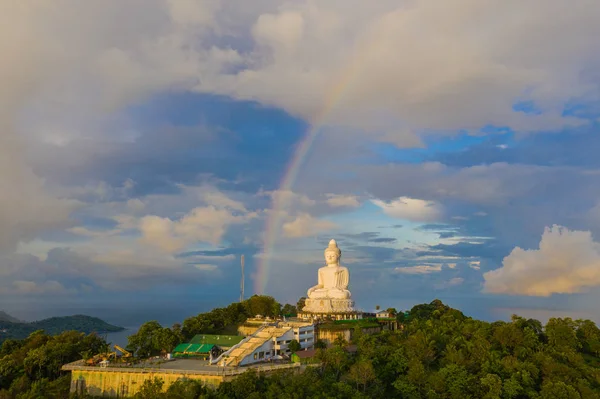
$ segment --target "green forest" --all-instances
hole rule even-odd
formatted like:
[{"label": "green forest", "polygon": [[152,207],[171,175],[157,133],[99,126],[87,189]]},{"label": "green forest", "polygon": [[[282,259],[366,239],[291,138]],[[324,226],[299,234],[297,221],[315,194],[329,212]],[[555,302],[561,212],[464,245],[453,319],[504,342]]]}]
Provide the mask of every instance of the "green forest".
[{"label": "green forest", "polygon": [[[403,329],[366,336],[357,328],[350,343],[339,339],[332,347],[317,350],[318,362],[297,373],[287,372],[266,376],[249,371],[232,381],[223,383],[215,391],[190,380],[181,380],[162,393],[162,380],[147,381],[137,398],[373,398],[533,398],[552,399],[600,398],[600,329],[591,321],[566,318],[552,318],[544,325],[536,320],[513,316],[511,321],[486,322],[472,319],[436,300],[428,304],[417,305],[408,312],[397,314]],[[37,331],[24,340],[6,340],[0,350],[0,398],[67,398],[69,376],[60,371],[61,364],[105,350],[105,342],[97,336],[71,332],[52,337]],[[170,329],[152,321],[150,330],[161,328],[160,333],[137,334],[130,339],[130,349],[148,353],[198,333],[232,332],[232,328],[254,314],[275,315],[283,313],[283,307],[270,297],[256,297],[250,302],[238,303],[190,318]],[[356,350],[345,350],[351,344]]]}]

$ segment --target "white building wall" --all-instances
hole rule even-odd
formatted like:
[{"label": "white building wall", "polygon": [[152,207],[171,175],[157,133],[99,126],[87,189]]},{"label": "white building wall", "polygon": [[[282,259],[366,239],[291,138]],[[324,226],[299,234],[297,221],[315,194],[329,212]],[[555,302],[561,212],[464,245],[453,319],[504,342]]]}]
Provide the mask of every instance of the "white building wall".
[{"label": "white building wall", "polygon": [[294,334],[294,338],[299,342],[303,350],[313,349],[315,341],[314,325],[308,325],[310,326],[294,327],[293,330]]},{"label": "white building wall", "polygon": [[268,340],[262,345],[244,358],[238,365],[242,366],[251,364],[265,361],[273,357],[275,352],[274,351],[274,342],[271,338],[270,340]]},{"label": "white building wall", "polygon": [[291,329],[279,337],[273,337],[275,353],[281,355],[285,354],[289,354],[288,345],[291,340],[296,339],[294,333],[293,329]]}]

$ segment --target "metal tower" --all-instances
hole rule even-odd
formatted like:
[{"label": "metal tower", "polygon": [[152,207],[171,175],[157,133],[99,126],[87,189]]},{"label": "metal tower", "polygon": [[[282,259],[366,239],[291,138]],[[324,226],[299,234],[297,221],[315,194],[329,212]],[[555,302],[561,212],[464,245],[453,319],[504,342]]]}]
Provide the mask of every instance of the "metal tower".
[{"label": "metal tower", "polygon": [[244,279],[245,281],[244,275],[244,271],[245,259],[244,255],[241,255],[241,277],[240,296],[240,301],[241,303],[244,299]]}]

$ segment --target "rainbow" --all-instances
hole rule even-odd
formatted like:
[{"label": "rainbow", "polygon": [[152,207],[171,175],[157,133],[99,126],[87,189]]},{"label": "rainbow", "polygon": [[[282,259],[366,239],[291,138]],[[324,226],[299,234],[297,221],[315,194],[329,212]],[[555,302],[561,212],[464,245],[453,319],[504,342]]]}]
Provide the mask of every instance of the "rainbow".
[{"label": "rainbow", "polygon": [[[354,57],[349,65],[326,93],[324,104],[321,111],[314,117],[306,134],[297,146],[296,150],[284,174],[279,186],[280,191],[290,191],[293,187],[299,171],[326,121],[328,115],[332,113],[345,91],[358,73],[362,64],[366,58],[363,53],[360,57]],[[255,294],[264,294],[268,283],[268,279],[273,251],[277,239],[280,235],[284,212],[289,205],[288,196],[274,196],[270,215],[266,221],[263,251],[255,273],[254,290]],[[355,54],[362,54],[358,50]]]}]

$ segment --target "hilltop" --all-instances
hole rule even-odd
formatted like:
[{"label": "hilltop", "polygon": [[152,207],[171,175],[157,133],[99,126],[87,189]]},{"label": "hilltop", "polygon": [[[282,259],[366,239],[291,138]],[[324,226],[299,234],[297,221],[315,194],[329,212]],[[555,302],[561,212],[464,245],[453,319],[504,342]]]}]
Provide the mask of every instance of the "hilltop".
[{"label": "hilltop", "polygon": [[[77,315],[61,317],[54,317],[32,322],[22,322],[0,311],[0,341],[8,338],[19,339],[25,338],[35,331],[42,330],[49,335],[58,335],[65,331],[73,330],[88,333],[94,332],[99,333],[123,331],[123,327],[112,325],[98,318],[84,315]],[[6,315],[17,322],[8,320],[3,315]]]},{"label": "hilltop", "polygon": [[[145,380],[136,398],[166,398],[181,397],[200,399],[283,397],[320,398],[324,397],[381,398],[389,397],[414,398],[539,398],[600,399],[600,331],[593,321],[567,318],[551,318],[544,326],[540,321],[513,315],[510,321],[485,322],[469,317],[437,300],[416,306],[409,311],[396,313],[402,328],[370,334],[356,330],[349,343],[342,337],[326,348],[321,345],[313,353],[315,359],[305,359],[315,367],[269,375],[251,369],[232,380],[223,382],[217,387],[208,386],[197,380],[183,379],[166,387],[163,379]],[[102,337],[66,332],[52,338],[38,332],[21,341],[6,342],[2,347],[4,370],[9,370],[0,380],[0,397],[23,397],[66,398],[71,384],[71,376],[62,373],[61,365],[80,359],[83,353],[89,358],[107,349]],[[290,313],[292,305],[281,306],[273,297],[253,296],[247,300],[191,317],[171,328],[161,326],[155,321],[147,322],[130,340],[127,347],[135,356],[160,353],[166,346],[188,341],[192,334],[220,334],[231,331],[252,316],[260,314],[272,317]],[[53,323],[67,318],[52,318],[44,321]],[[71,316],[73,322],[80,317],[90,320],[88,316]]]},{"label": "hilltop", "polygon": [[12,316],[5,312],[0,310],[0,321],[6,321],[16,323],[21,323],[21,320],[18,319]]}]

